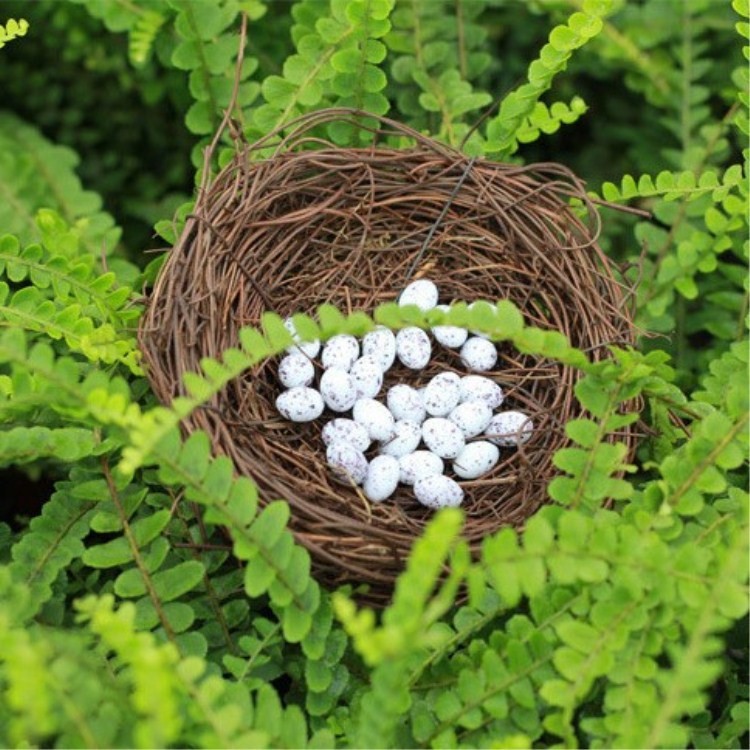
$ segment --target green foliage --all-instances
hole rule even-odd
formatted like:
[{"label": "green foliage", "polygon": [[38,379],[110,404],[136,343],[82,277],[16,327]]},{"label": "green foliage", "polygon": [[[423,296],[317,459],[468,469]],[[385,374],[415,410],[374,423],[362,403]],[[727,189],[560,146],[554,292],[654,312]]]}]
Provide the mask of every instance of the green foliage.
[{"label": "green foliage", "polygon": [[564,70],[574,51],[588,42],[602,30],[602,17],[607,14],[611,6],[610,0],[584,0],[581,6],[582,10],[572,14],[565,25],[556,26],[550,33],[548,41],[541,50],[538,58],[529,65],[527,76],[527,82],[505,96],[500,106],[498,114],[487,124],[487,141],[484,152],[500,158],[507,158],[518,149],[519,132],[527,134],[530,127],[535,127],[544,132],[545,119],[549,119],[548,113],[536,107],[539,98],[551,87],[553,79]]},{"label": "green foliage", "polygon": [[[359,605],[352,590],[325,591],[314,578],[310,555],[288,530],[291,508],[282,498],[261,497],[252,479],[237,475],[229,456],[215,455],[205,433],[182,434],[179,423],[251,368],[282,352],[292,341],[279,316],[266,312],[259,326],[240,330],[237,345],[184,376],[185,396],[159,406],[141,374],[135,338],[143,287],[155,279],[161,256],[142,272],[122,257],[121,231],[96,194],[82,188],[77,155],[16,115],[0,113],[0,467],[54,480],[54,490],[37,515],[5,517],[0,526],[0,744],[11,746],[157,747],[743,747],[747,736],[748,493],[747,178],[747,0],[717,13],[710,0],[507,4],[490,0],[299,0],[291,5],[250,1],[104,0],[29,8],[34,29],[55,40],[61,55],[91,71],[108,69],[118,85],[102,93],[96,135],[117,153],[121,143],[107,117],[112,97],[130,89],[150,105],[173,99],[197,141],[193,164],[237,93],[231,127],[254,138],[324,105],[345,105],[390,115],[472,154],[518,160],[565,143],[565,124],[589,140],[579,157],[606,202],[634,202],[652,218],[606,217],[601,243],[612,256],[632,263],[637,319],[648,336],[634,348],[611,347],[596,361],[556,332],[531,326],[519,308],[503,299],[426,313],[391,303],[346,315],[333,305],[299,311],[294,320],[306,339],[449,322],[483,332],[509,349],[577,369],[575,395],[585,412],[563,427],[570,443],[555,454],[548,504],[519,530],[500,529],[470,550],[457,508],[438,513],[414,545],[389,605],[381,613]],[[20,43],[2,51],[11,103],[27,98],[49,127],[45,96],[59,103],[58,89],[35,77]],[[192,205],[184,204],[174,219],[151,206],[160,234],[172,245]],[[137,114],[170,145],[186,131],[144,107]],[[340,124],[318,133],[349,147],[368,137]],[[472,130],[492,94],[509,90],[494,115]],[[631,458],[621,436],[628,425],[642,434],[636,455]],[[241,16],[247,17],[247,50],[237,78]],[[549,38],[518,87],[516,81],[541,38]],[[119,192],[136,193],[148,182],[124,180],[118,175]],[[109,171],[93,169],[93,186],[103,190]],[[26,29],[6,22],[0,42]],[[70,79],[71,100],[79,100],[81,85]],[[153,167],[146,149],[133,163]],[[176,184],[162,173],[159,191]],[[73,117],[60,134],[78,130]]]},{"label": "green foliage", "polygon": [[16,38],[25,36],[28,31],[29,25],[25,19],[12,19],[7,20],[4,25],[0,24],[0,48],[1,48]]}]

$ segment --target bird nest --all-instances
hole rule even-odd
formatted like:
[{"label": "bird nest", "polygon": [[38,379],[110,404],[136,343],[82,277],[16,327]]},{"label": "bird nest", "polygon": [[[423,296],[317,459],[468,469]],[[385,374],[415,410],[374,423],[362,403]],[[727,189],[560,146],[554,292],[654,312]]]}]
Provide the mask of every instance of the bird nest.
[{"label": "bird nest", "polygon": [[[151,385],[164,404],[183,393],[182,376],[237,343],[240,327],[259,324],[263,312],[312,313],[324,302],[343,310],[372,312],[379,303],[392,302],[409,281],[423,276],[438,282],[442,301],[511,300],[523,313],[527,324],[564,333],[573,345],[598,358],[609,344],[629,344],[634,336],[624,290],[596,243],[598,216],[586,196],[581,182],[563,166],[550,163],[521,166],[471,158],[391,120],[380,118],[374,132],[354,112],[335,109],[303,117],[284,132],[239,148],[233,160],[202,191],[177,243],[167,257],[142,319],[140,340]],[[285,421],[274,406],[280,390],[276,361],[268,361],[242,374],[205,406],[184,419],[184,431],[206,430],[216,453],[231,457],[238,473],[254,479],[263,504],[282,497],[291,505],[290,529],[310,552],[317,578],[331,587],[346,582],[370,585],[366,598],[374,603],[387,601],[412,545],[434,513],[417,502],[410,488],[402,487],[385,503],[370,504],[355,487],[344,485],[328,469],[320,433],[322,421],[299,424]],[[519,527],[547,501],[546,486],[555,472],[551,456],[568,443],[563,425],[583,413],[572,392],[578,373],[560,363],[518,353],[511,345],[498,344],[499,361],[492,375],[506,391],[505,407],[526,412],[535,422],[531,440],[517,449],[502,448],[500,461],[487,476],[464,482],[465,537],[475,551],[483,537],[506,525]],[[441,349],[425,370],[415,372],[397,364],[386,373],[384,389],[398,382],[422,387],[440,369],[466,372],[455,350]],[[333,120],[374,134],[366,148],[339,148],[315,134]],[[590,218],[584,224],[570,208],[570,199],[578,199]],[[634,444],[632,432],[617,438]]]}]

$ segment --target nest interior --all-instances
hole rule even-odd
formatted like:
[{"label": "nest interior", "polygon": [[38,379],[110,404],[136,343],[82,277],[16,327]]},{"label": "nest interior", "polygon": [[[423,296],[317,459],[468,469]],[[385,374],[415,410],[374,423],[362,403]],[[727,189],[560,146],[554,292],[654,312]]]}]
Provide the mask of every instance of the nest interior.
[{"label": "nest interior", "polygon": [[[238,328],[258,323],[263,312],[312,314],[321,303],[332,303],[344,311],[372,312],[379,303],[394,301],[409,280],[428,277],[439,286],[441,302],[510,299],[523,311],[527,323],[566,334],[574,345],[598,357],[607,344],[632,342],[632,324],[624,303],[625,294],[594,240],[595,231],[578,219],[568,207],[571,196],[590,208],[580,182],[564,167],[554,164],[517,166],[472,159],[384,118],[371,146],[342,149],[312,136],[311,129],[321,123],[321,116],[302,122],[268,154],[268,141],[242,148],[211,184],[201,189],[195,209],[160,273],[141,325],[140,340],[151,385],[166,404],[182,392],[182,373],[199,370],[199,362],[237,344]],[[263,503],[283,497],[292,507],[290,527],[298,541],[310,550],[316,575],[329,586],[350,582],[369,585],[369,601],[386,602],[413,542],[433,515],[402,485],[386,503],[369,504],[357,489],[337,481],[327,469],[320,430],[332,412],[309,424],[285,422],[273,404],[281,389],[276,376],[277,360],[264,363],[231,383],[218,397],[185,420],[184,430],[204,429],[210,436],[216,453],[230,456],[239,472],[256,481]],[[497,368],[490,374],[506,391],[505,407],[530,414],[535,426],[532,439],[519,449],[502,449],[499,464],[483,478],[464,482],[465,537],[475,549],[483,537],[504,525],[519,526],[546,501],[546,486],[553,474],[552,454],[567,443],[562,426],[582,412],[573,394],[576,372],[558,363],[522,355],[501,343]],[[431,364],[418,373],[397,364],[387,373],[382,394],[395,382],[422,386],[440,369],[466,373],[456,351],[435,346]],[[413,145],[402,150],[384,144],[386,135],[409,136]]]}]

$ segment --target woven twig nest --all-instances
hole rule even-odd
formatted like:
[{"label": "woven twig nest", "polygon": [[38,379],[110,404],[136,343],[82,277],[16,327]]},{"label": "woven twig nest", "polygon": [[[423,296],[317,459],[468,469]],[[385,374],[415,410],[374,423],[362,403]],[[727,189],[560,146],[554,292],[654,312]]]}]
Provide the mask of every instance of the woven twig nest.
[{"label": "woven twig nest", "polygon": [[[239,327],[258,324],[265,310],[286,316],[296,312],[313,313],[322,302],[344,310],[372,312],[379,303],[394,301],[409,279],[428,277],[439,285],[442,301],[511,300],[523,311],[527,323],[566,334],[573,345],[598,357],[606,345],[632,342],[632,324],[624,302],[625,295],[587,227],[568,208],[569,198],[578,197],[597,220],[579,181],[565,168],[555,164],[518,166],[468,159],[462,154],[383,117],[372,146],[342,149],[310,134],[317,126],[336,120],[363,127],[353,111],[329,110],[301,118],[284,139],[270,137],[243,149],[199,195],[195,209],[165,263],[142,321],[140,336],[150,382],[165,404],[182,392],[182,374],[198,370],[201,357],[217,357],[236,342]],[[317,578],[330,585],[350,582],[370,584],[369,601],[386,601],[414,541],[434,513],[416,502],[409,487],[400,487],[390,501],[372,506],[355,489],[338,482],[327,467],[320,433],[322,422],[291,424],[281,417],[273,404],[280,391],[275,362],[267,362],[232,382],[217,398],[185,420],[185,431],[206,430],[217,453],[230,456],[239,472],[258,484],[262,503],[283,497],[293,509],[290,526],[298,541],[310,550]],[[501,460],[488,476],[464,483],[465,538],[476,548],[483,537],[504,525],[520,526],[547,500],[546,486],[554,472],[552,454],[567,443],[563,424],[582,413],[572,391],[577,373],[562,364],[520,354],[503,344],[494,376],[507,393],[504,407],[519,409],[534,418],[533,438],[519,449],[503,449]],[[441,349],[425,370],[416,373],[397,364],[387,373],[383,390],[399,381],[421,387],[441,368],[466,373],[455,350]],[[384,146],[385,136],[407,137],[414,145],[404,150]],[[434,234],[420,257],[420,251],[434,226]]]}]

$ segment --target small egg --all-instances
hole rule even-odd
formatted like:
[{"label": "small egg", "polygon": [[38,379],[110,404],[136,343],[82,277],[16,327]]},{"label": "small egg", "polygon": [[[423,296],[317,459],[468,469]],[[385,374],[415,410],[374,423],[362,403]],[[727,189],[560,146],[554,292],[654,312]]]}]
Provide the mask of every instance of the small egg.
[{"label": "small egg", "polygon": [[465,445],[465,439],[459,428],[450,420],[439,417],[426,419],[422,426],[422,437],[427,448],[440,457],[446,459],[456,458]]},{"label": "small egg", "polygon": [[403,291],[399,297],[398,304],[402,306],[411,304],[415,305],[425,312],[433,308],[437,305],[439,295],[437,287],[433,282],[426,279],[421,279],[410,283]]},{"label": "small egg", "polygon": [[431,344],[428,335],[422,329],[415,327],[408,327],[399,331],[396,337],[396,350],[397,356],[400,362],[410,369],[418,370],[424,368],[430,360],[431,356]]},{"label": "small egg", "polygon": [[[468,331],[464,328],[447,325],[445,326],[436,326],[431,329],[436,340],[442,345],[451,348],[457,348],[462,346],[468,337]],[[451,307],[448,305],[438,305],[437,309],[447,312]]]},{"label": "small egg", "polygon": [[379,392],[382,386],[383,380],[383,371],[375,357],[371,355],[365,355],[356,360],[351,367],[349,373],[353,381],[357,394],[357,398],[374,398]]},{"label": "small egg", "polygon": [[323,366],[326,370],[331,367],[336,367],[348,372],[352,365],[359,356],[359,342],[355,337],[348,334],[339,334],[331,338],[325,345],[321,356]]},{"label": "small egg", "polygon": [[280,381],[286,388],[290,388],[310,385],[314,378],[314,367],[311,361],[303,353],[297,353],[289,354],[280,361],[278,368],[278,376]]},{"label": "small egg", "polygon": [[470,369],[481,372],[491,370],[495,365],[497,361],[497,350],[494,344],[490,341],[486,339],[478,337],[472,337],[465,342],[460,351],[460,357],[463,363]]},{"label": "small egg", "polygon": [[356,401],[353,408],[353,419],[367,430],[369,436],[372,440],[385,441],[390,439],[394,433],[394,420],[393,416],[386,406],[373,399],[365,398]]},{"label": "small egg", "polygon": [[324,444],[327,446],[335,442],[342,442],[347,443],[359,451],[365,452],[370,445],[371,441],[367,431],[362,425],[351,419],[343,418],[335,418],[326,424],[323,428],[321,434]]},{"label": "small egg", "polygon": [[319,353],[321,346],[320,340],[316,339],[306,342],[301,342],[292,318],[288,318],[284,320],[284,325],[291,334],[294,340],[299,343],[288,347],[286,351],[290,354],[297,354],[301,353],[311,359],[315,358]]},{"label": "small egg", "polygon": [[383,444],[380,449],[380,453],[393,456],[397,458],[415,451],[421,440],[421,425],[416,422],[405,420],[400,420],[394,423],[394,434],[392,438]]},{"label": "small egg", "polygon": [[371,356],[375,357],[382,371],[385,372],[393,365],[396,355],[396,338],[394,333],[389,329],[385,327],[378,327],[377,329],[366,334],[362,341],[362,354],[365,356]]},{"label": "small egg", "polygon": [[354,381],[348,372],[340,368],[332,367],[325,370],[320,380],[320,392],[327,407],[336,412],[345,412],[353,407],[357,398],[357,393]]},{"label": "small egg", "polygon": [[418,480],[414,485],[414,493],[418,501],[425,506],[435,509],[460,506],[464,496],[463,490],[457,482],[451,478],[444,475],[431,475]]},{"label": "small egg", "polygon": [[476,436],[483,432],[488,425],[492,417],[492,410],[484,401],[467,401],[455,407],[448,416],[449,420],[457,425],[466,439]]},{"label": "small egg", "polygon": [[484,433],[488,440],[496,445],[506,447],[515,446],[525,443],[530,439],[533,429],[533,421],[525,414],[518,411],[498,412],[493,416]]},{"label": "small egg", "polygon": [[384,455],[378,455],[370,462],[363,486],[363,490],[366,497],[373,502],[381,502],[391,496],[398,486],[399,472],[399,461],[392,456]]},{"label": "small egg", "polygon": [[363,453],[347,443],[339,442],[333,442],[326,449],[326,459],[328,464],[337,476],[344,480],[360,484],[364,481],[368,471],[368,463]]},{"label": "small egg", "polygon": [[484,376],[476,375],[467,375],[461,378],[460,388],[461,396],[461,402],[474,401],[484,401],[492,410],[498,407],[503,403],[504,395],[502,388],[494,381]]},{"label": "small egg", "polygon": [[466,479],[473,479],[481,477],[492,469],[498,461],[500,452],[498,447],[487,441],[478,441],[466,445],[453,463],[453,470],[460,477]]},{"label": "small egg", "polygon": [[422,395],[414,388],[405,384],[397,384],[390,388],[387,393],[387,405],[396,420],[409,420],[420,424],[425,420],[426,413]]},{"label": "small egg", "polygon": [[320,393],[312,388],[299,386],[292,388],[280,394],[275,401],[276,407],[283,417],[294,422],[307,422],[315,420],[322,414],[324,407],[324,402]]},{"label": "small egg", "polygon": [[399,462],[400,470],[399,481],[404,484],[408,485],[412,485],[417,481],[427,476],[442,474],[444,470],[444,462],[440,457],[428,450],[417,450],[400,457]]},{"label": "small egg", "polygon": [[433,416],[445,416],[451,412],[459,402],[460,396],[460,376],[452,372],[441,372],[433,377],[425,388],[423,398],[426,412]]}]

